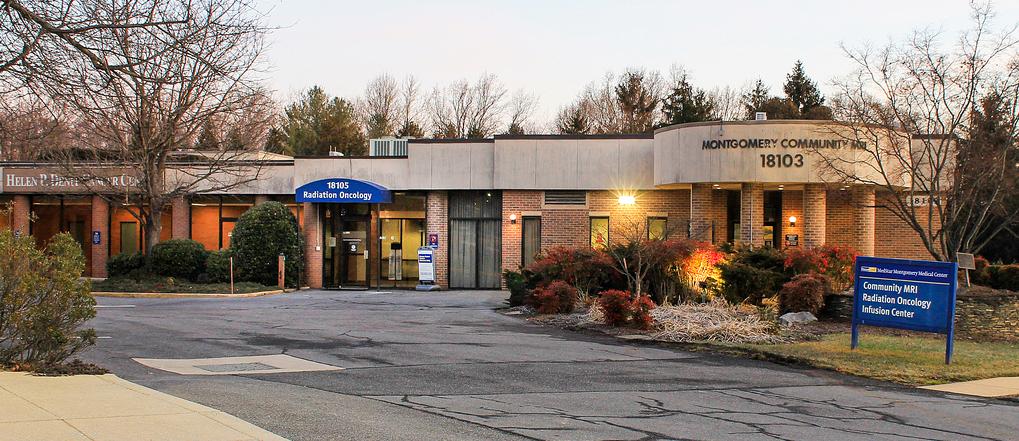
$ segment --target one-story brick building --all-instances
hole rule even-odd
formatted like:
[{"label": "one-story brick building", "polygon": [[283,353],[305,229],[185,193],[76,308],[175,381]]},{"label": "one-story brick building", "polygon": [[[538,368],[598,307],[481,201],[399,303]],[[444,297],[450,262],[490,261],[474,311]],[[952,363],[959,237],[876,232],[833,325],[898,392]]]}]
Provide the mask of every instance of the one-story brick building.
[{"label": "one-story brick building", "polygon": [[[847,184],[825,172],[819,155],[852,155],[866,146],[839,134],[838,123],[810,121],[743,121],[682,124],[666,127],[649,134],[565,136],[557,135],[496,136],[488,139],[420,139],[373,142],[371,157],[290,157],[267,154],[258,171],[258,180],[228,190],[203,192],[175,199],[164,215],[161,238],[193,238],[211,250],[228,248],[232,229],[239,216],[252,205],[272,199],[289,205],[301,224],[306,243],[305,283],[315,288],[412,287],[418,282],[417,248],[431,244],[435,251],[435,282],[448,288],[499,288],[502,270],[519,268],[539,252],[555,246],[596,246],[634,234],[685,236],[716,243],[740,242],[756,246],[812,247],[827,243],[851,246],[864,255],[911,258],[929,257],[916,235],[883,206],[881,186]],[[106,277],[105,263],[111,255],[144,249],[144,234],[126,208],[86,192],[44,163],[0,162],[3,183],[0,202],[12,202],[14,210],[0,225],[33,235],[41,245],[59,231],[69,231],[84,247],[90,277]]]}]

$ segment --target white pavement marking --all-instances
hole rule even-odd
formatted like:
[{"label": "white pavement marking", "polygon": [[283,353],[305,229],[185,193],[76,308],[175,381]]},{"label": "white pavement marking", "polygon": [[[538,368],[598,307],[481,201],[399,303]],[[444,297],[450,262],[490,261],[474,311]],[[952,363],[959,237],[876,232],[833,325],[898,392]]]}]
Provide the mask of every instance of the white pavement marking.
[{"label": "white pavement marking", "polygon": [[134,305],[96,305],[95,308],[133,308],[136,306]]},{"label": "white pavement marking", "polygon": [[273,355],[210,358],[188,359],[155,359],[133,358],[136,362],[153,368],[184,375],[225,375],[258,374],[342,370],[343,368],[315,362],[283,354]]}]

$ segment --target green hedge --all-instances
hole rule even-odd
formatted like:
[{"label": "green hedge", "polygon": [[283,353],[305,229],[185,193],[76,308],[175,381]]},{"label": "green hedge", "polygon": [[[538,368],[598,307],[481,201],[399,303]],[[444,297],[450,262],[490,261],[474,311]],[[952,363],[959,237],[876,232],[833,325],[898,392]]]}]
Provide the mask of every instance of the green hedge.
[{"label": "green hedge", "polygon": [[208,253],[200,242],[189,239],[170,239],[153,246],[149,261],[151,269],[155,274],[164,276],[182,278],[189,280],[196,280],[199,275],[205,271],[206,258]]},{"label": "green hedge", "polygon": [[118,277],[131,275],[144,268],[146,262],[144,255],[139,251],[134,253],[121,253],[110,258],[106,264],[107,272],[109,277]]},{"label": "green hedge", "polygon": [[233,231],[231,242],[231,249],[235,257],[234,264],[243,279],[271,286],[277,284],[278,255],[283,254],[286,258],[285,270],[287,286],[296,286],[303,259],[303,244],[296,218],[286,206],[278,202],[270,201],[258,205],[245,212],[238,220]]}]

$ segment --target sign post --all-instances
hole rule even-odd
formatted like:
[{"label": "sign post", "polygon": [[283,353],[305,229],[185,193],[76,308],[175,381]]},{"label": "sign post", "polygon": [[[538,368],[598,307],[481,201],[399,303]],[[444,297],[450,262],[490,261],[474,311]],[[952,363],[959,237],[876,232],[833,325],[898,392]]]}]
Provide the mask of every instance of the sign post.
[{"label": "sign post", "polygon": [[958,265],[953,262],[941,262],[880,258],[861,256],[856,259],[855,267],[854,302],[851,335],[851,348],[856,349],[859,339],[859,325],[875,326],[947,334],[945,362],[950,363],[953,350],[954,326]]}]

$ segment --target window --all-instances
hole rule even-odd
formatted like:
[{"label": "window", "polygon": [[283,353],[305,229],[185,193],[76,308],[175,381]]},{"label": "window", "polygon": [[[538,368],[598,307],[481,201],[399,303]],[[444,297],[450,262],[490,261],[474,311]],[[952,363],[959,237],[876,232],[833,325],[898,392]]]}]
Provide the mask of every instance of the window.
[{"label": "window", "polygon": [[541,218],[536,216],[524,216],[522,222],[522,265],[526,267],[534,261],[536,256],[540,253],[541,231]]},{"label": "window", "polygon": [[590,244],[592,248],[599,249],[605,249],[609,243],[609,217],[590,217]]},{"label": "window", "polygon": [[587,192],[582,190],[580,191],[544,191],[544,205],[575,205],[584,206],[587,202]]},{"label": "window", "polygon": [[649,217],[647,220],[647,235],[648,239],[655,240],[665,239],[668,235],[667,222],[667,217]]}]

